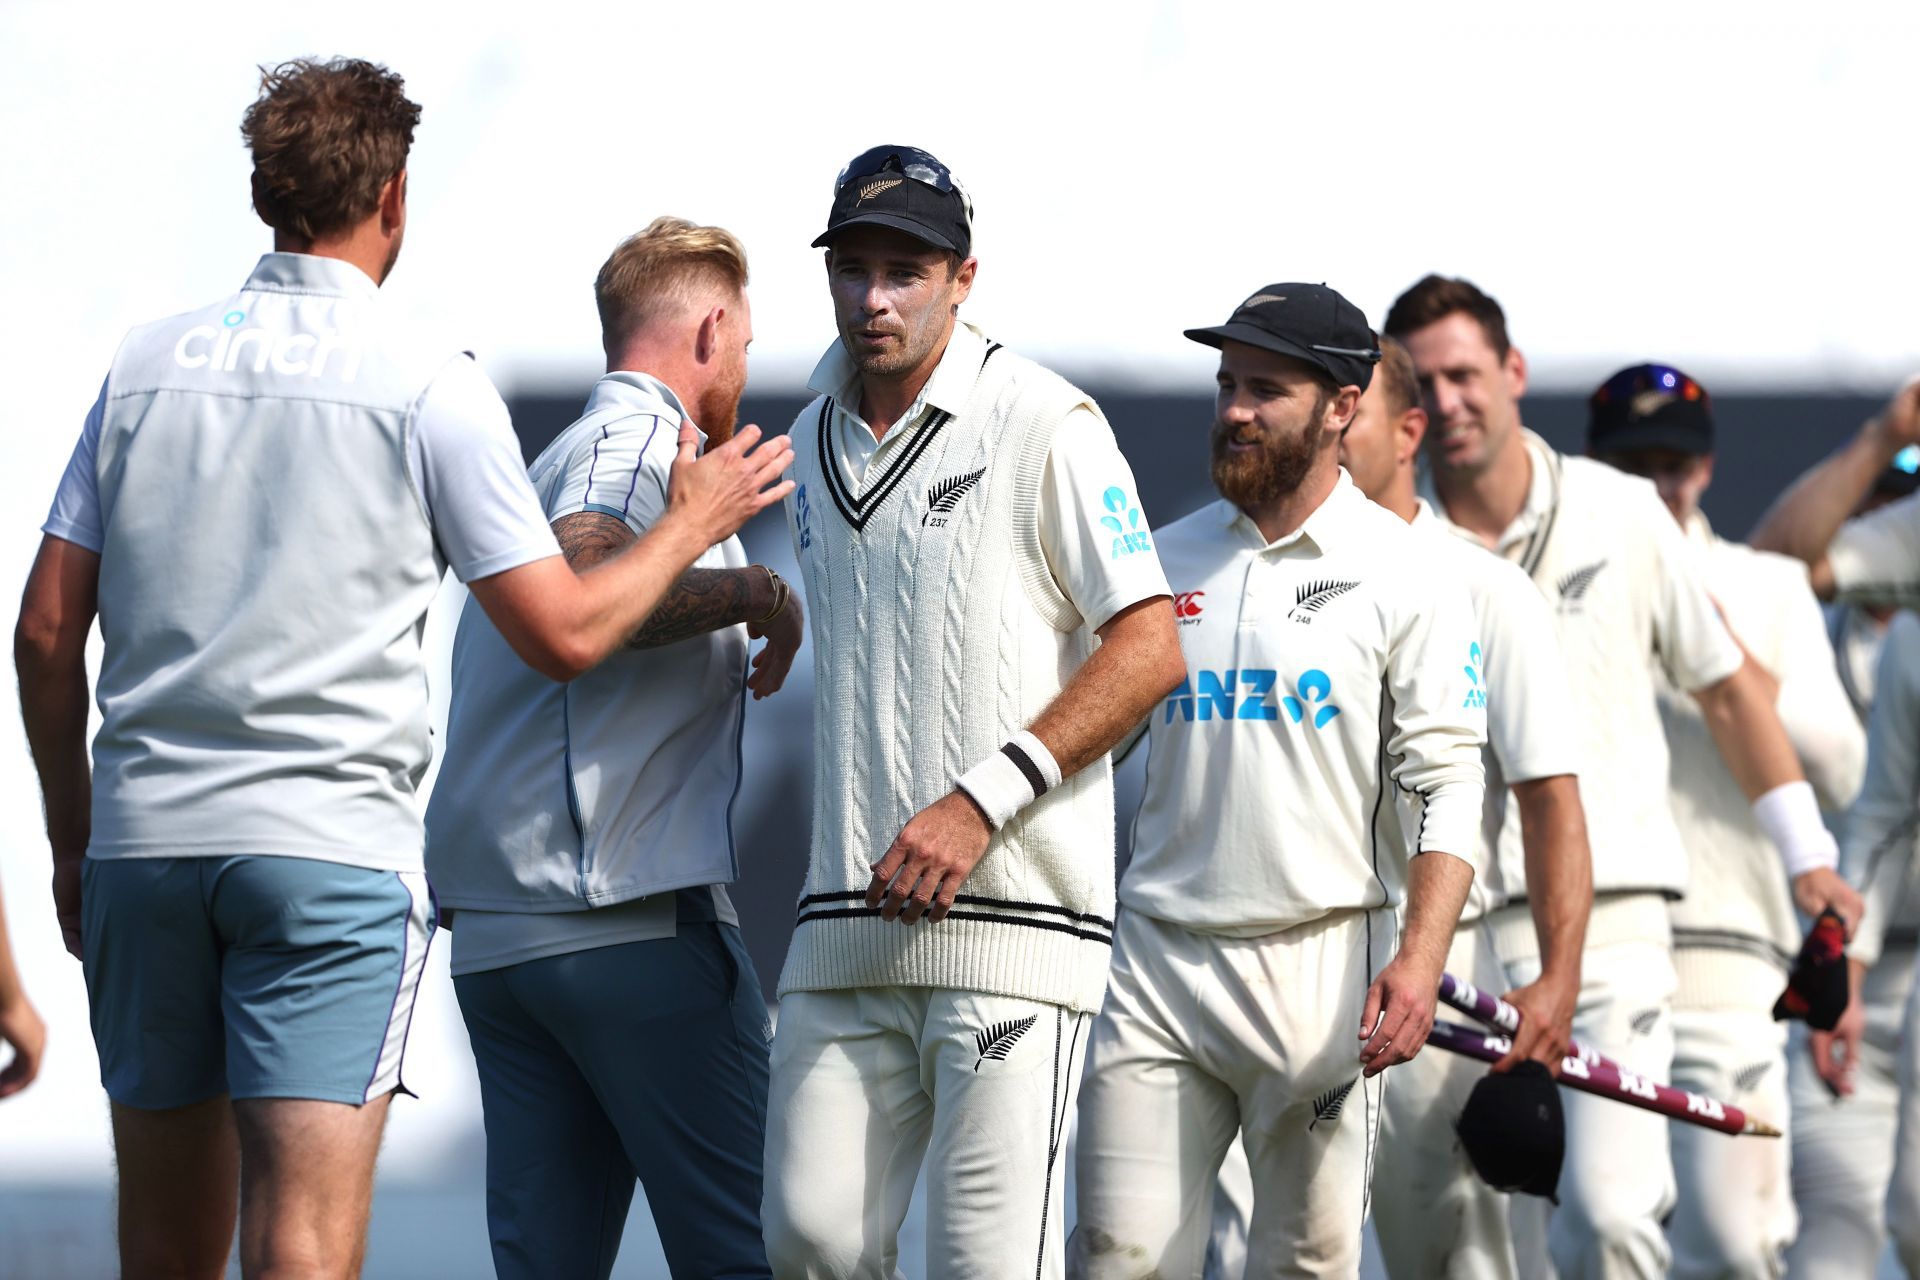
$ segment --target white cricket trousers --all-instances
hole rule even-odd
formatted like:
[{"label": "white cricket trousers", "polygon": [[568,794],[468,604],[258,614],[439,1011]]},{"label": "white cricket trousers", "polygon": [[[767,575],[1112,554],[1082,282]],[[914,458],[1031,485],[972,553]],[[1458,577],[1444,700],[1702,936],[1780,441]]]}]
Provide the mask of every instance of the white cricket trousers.
[{"label": "white cricket trousers", "polygon": [[[1785,1249],[1795,1231],[1787,1139],[1734,1137],[1694,1125],[1673,1122],[1669,1136],[1679,1196],[1666,1228],[1674,1257],[1671,1273],[1674,1280],[1776,1280],[1783,1274]],[[1785,1024],[1772,1020],[1771,1005],[1785,983],[1785,973],[1770,961],[1731,949],[1682,945],[1674,953],[1679,985],[1674,1014],[1675,1052],[1671,1084],[1719,1099],[1786,1130],[1789,1126]]]},{"label": "white cricket trousers", "polygon": [[[1665,1280],[1672,1254],[1661,1225],[1677,1198],[1665,1117],[1599,1097],[1562,1089],[1567,1143],[1556,1208],[1533,1196],[1510,1197],[1521,1273],[1531,1278],[1544,1272],[1542,1263],[1529,1257],[1527,1241],[1539,1239],[1541,1214],[1552,1210],[1545,1234],[1552,1266],[1561,1280]],[[1605,894],[1597,898],[1590,919],[1573,1030],[1576,1038],[1635,1072],[1663,1082],[1671,1077],[1674,1049],[1672,1001],[1676,983],[1665,900],[1654,894]],[[1525,905],[1515,904],[1489,916],[1513,988],[1533,982],[1541,972],[1532,924]]]},{"label": "white cricket trousers", "polygon": [[[1388,1071],[1380,1136],[1381,1159],[1374,1164],[1373,1212],[1381,1260],[1391,1280],[1518,1280],[1509,1218],[1509,1197],[1487,1185],[1472,1168],[1453,1128],[1486,1065],[1472,1059],[1431,1048]],[[1243,1280],[1253,1190],[1243,1148],[1236,1142],[1223,1162],[1215,1199],[1206,1280]],[[1447,971],[1492,993],[1504,990],[1505,976],[1485,929],[1472,921],[1457,929],[1447,957]],[[1441,1007],[1438,1016],[1478,1027],[1469,1016]]]},{"label": "white cricket trousers", "polygon": [[773,1275],[784,1280],[898,1280],[898,1235],[924,1162],[927,1173],[927,1258],[914,1272],[931,1280],[983,1280],[1029,1276],[1055,1280],[1061,1275],[1066,1130],[1079,1080],[1089,1015],[1031,1000],[958,990],[892,987],[792,993],[782,998],[772,1052],[762,1227]]},{"label": "white cricket trousers", "polygon": [[1358,1274],[1383,1078],[1361,1079],[1358,1035],[1367,987],[1395,942],[1391,911],[1345,912],[1277,933],[1247,939],[1197,932],[1122,910],[1106,1006],[1095,1021],[1080,1108],[1076,1155],[1077,1224],[1068,1246],[1068,1274],[1078,1280],[1189,1280],[1202,1274],[1218,1170],[1236,1132],[1243,1137],[1252,1176],[1254,1202],[1246,1274],[1257,1277],[1352,1277]]},{"label": "white cricket trousers", "polygon": [[1851,1096],[1836,1099],[1814,1072],[1803,1027],[1796,1027],[1790,1052],[1792,1103],[1792,1181],[1801,1227],[1787,1255],[1789,1280],[1851,1280],[1874,1275],[1891,1230],[1899,1257],[1909,1275],[1920,1275],[1920,1099],[1914,1088],[1920,1080],[1920,1027],[1915,1024],[1915,949],[1890,945],[1868,973],[1863,994],[1869,1028],[1862,1043]]}]

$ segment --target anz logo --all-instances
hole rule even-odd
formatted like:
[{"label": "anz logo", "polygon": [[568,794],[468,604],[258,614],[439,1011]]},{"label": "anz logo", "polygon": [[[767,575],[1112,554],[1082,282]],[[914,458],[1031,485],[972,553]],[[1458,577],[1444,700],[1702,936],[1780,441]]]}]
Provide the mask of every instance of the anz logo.
[{"label": "anz logo", "polygon": [[1469,660],[1464,669],[1471,686],[1462,707],[1469,709],[1485,709],[1487,705],[1487,693],[1481,677],[1483,663],[1481,646],[1476,642],[1471,643]]},{"label": "anz logo", "polygon": [[796,515],[799,545],[803,551],[811,548],[810,517],[810,501],[806,484],[800,484],[796,492]]},{"label": "anz logo", "polygon": [[1279,679],[1274,669],[1242,669],[1218,672],[1201,668],[1174,690],[1166,702],[1163,723],[1223,720],[1277,721],[1283,708],[1290,723],[1310,721],[1314,730],[1322,729],[1341,712],[1331,701],[1331,680],[1324,671],[1312,668],[1297,678],[1293,693],[1282,696],[1277,704],[1270,699]]},{"label": "anz logo", "polygon": [[1102,497],[1103,505],[1110,514],[1100,516],[1100,524],[1113,534],[1110,558],[1115,560],[1141,552],[1152,550],[1152,543],[1140,509],[1130,502],[1125,491],[1116,486],[1105,489]]}]

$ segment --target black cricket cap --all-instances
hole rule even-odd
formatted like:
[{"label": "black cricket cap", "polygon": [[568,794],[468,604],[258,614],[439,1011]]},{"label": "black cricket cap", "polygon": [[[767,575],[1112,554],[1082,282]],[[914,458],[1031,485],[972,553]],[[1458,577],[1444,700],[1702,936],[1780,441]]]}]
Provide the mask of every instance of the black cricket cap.
[{"label": "black cricket cap", "polygon": [[1803,1019],[1814,1030],[1831,1031],[1845,1011],[1850,999],[1848,966],[1843,952],[1847,938],[1845,921],[1830,909],[1823,911],[1806,936],[1790,972],[1788,984],[1771,1011],[1775,1020]]},{"label": "black cricket cap", "polygon": [[1225,324],[1183,331],[1189,339],[1218,349],[1230,340],[1300,360],[1326,373],[1337,386],[1356,385],[1363,391],[1369,386],[1373,366],[1381,357],[1377,339],[1360,310],[1328,285],[1295,282],[1266,285],[1240,304]]},{"label": "black cricket cap", "polygon": [[847,164],[836,181],[827,229],[812,242],[812,247],[825,247],[842,231],[856,224],[888,227],[965,258],[971,254],[971,201],[949,169],[930,153],[912,147],[885,145],[867,149]]},{"label": "black cricket cap", "polygon": [[1595,455],[1663,449],[1694,456],[1712,454],[1714,435],[1710,399],[1704,387],[1684,372],[1663,364],[1639,364],[1620,370],[1608,378],[1589,398],[1588,453]]},{"label": "black cricket cap", "polygon": [[1488,1074],[1476,1083],[1455,1127],[1470,1162],[1481,1178],[1496,1190],[1541,1196],[1557,1202],[1555,1193],[1565,1154],[1564,1118],[1557,1084],[1544,1064],[1526,1059],[1504,1074]]}]

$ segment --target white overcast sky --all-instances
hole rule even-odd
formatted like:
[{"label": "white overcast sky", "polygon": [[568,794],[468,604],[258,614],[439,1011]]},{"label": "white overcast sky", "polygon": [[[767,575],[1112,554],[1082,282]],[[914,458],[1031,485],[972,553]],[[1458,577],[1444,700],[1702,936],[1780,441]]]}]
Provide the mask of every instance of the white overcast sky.
[{"label": "white overcast sky", "polygon": [[[1915,52],[1920,6],[1909,4],[1174,3],[676,4],[84,4],[0,0],[0,413],[5,417],[0,580],[22,582],[52,486],[116,343],[127,325],[199,304],[239,285],[268,238],[250,211],[238,117],[255,92],[255,64],[302,54],[354,53],[398,68],[425,112],[411,161],[412,224],[391,297],[479,357],[501,384],[582,391],[597,369],[591,278],[614,242],[664,211],[724,224],[741,234],[753,259],[757,387],[796,386],[831,334],[817,251],[832,176],[850,154],[883,140],[929,147],[952,165],[975,195],[981,277],[968,313],[1001,339],[1078,374],[1203,390],[1211,358],[1178,336],[1271,280],[1327,280],[1379,320],[1396,292],[1428,269],[1471,276],[1500,297],[1542,383],[1577,386],[1629,360],[1658,356],[1690,367],[1711,384],[1883,387],[1916,364]],[[83,1078],[93,1070],[76,970],[57,953],[31,772],[17,727],[0,730],[0,871],[27,979],[57,1022],[57,1069]],[[29,1121],[17,1103],[0,1111],[0,1135]]]}]

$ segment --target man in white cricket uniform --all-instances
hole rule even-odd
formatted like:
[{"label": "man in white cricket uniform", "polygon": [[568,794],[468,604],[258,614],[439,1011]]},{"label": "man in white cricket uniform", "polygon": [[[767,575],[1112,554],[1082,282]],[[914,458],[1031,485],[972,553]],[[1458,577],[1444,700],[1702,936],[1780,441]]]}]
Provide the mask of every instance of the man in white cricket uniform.
[{"label": "man in white cricket uniform", "polygon": [[[1815,1068],[1805,1027],[1795,1027],[1789,1051],[1793,1196],[1800,1220],[1799,1231],[1787,1254],[1787,1274],[1797,1280],[1842,1280],[1871,1273],[1884,1247],[1902,1097],[1898,1081],[1903,1017],[1920,952],[1920,892],[1914,859],[1908,854],[1904,887],[1890,916],[1879,919],[1880,957],[1867,972],[1858,995],[1864,1019],[1850,1082],[1830,1086]],[[1887,604],[1835,602],[1825,606],[1840,679],[1864,732],[1868,723],[1885,636],[1900,610]],[[1862,514],[1914,493],[1920,469],[1920,446],[1905,446],[1855,511]]]},{"label": "man in white cricket uniform", "polygon": [[1907,382],[1879,413],[1865,423],[1850,442],[1800,478],[1775,503],[1752,533],[1753,546],[1793,556],[1808,563],[1814,590],[1821,598],[1920,606],[1920,493],[1892,502],[1860,519],[1849,519],[1895,458],[1912,457],[1905,451],[1920,443],[1920,376]]},{"label": "man in white cricket uniform", "polygon": [[[1398,341],[1382,337],[1382,357],[1340,446],[1340,463],[1363,493],[1428,537],[1424,555],[1468,586],[1483,656],[1478,668],[1487,693],[1488,743],[1483,759],[1488,781],[1476,878],[1447,957],[1447,971],[1494,993],[1507,987],[1482,920],[1490,908],[1521,900],[1530,906],[1541,942],[1542,978],[1504,997],[1523,1011],[1523,1025],[1509,1062],[1532,1057],[1557,1072],[1570,1034],[1586,920],[1591,907],[1591,867],[1576,775],[1577,738],[1551,610],[1524,574],[1506,561],[1444,532],[1416,488],[1416,456],[1427,424],[1411,359]],[[1394,1072],[1384,1102],[1380,1142],[1393,1157],[1374,1166],[1374,1221],[1383,1264],[1398,1279],[1518,1276],[1506,1196],[1485,1184],[1468,1162],[1453,1125],[1485,1068],[1474,1060],[1439,1052],[1423,1054]],[[1237,1145],[1223,1164],[1208,1265],[1208,1280],[1238,1280],[1243,1274],[1252,1192],[1244,1156]],[[1525,846],[1520,864],[1501,867],[1499,841],[1509,803],[1521,809]]]},{"label": "man in white cricket uniform", "polygon": [[[1688,893],[1671,904],[1677,989],[1674,1000],[1675,1055],[1672,1084],[1734,1104],[1783,1128],[1788,1123],[1787,1026],[1773,1018],[1772,1007],[1787,977],[1800,935],[1786,882],[1695,701],[1662,677],[1658,681],[1659,707],[1670,753],[1671,805],[1691,865]],[[1624,368],[1601,385],[1590,398],[1588,453],[1621,471],[1650,479],[1682,531],[1727,626],[1777,689],[1774,703],[1824,811],[1843,812],[1859,788],[1866,741],[1841,685],[1823,619],[1801,563],[1726,540],[1716,535],[1698,504],[1712,480],[1714,427],[1710,398],[1698,381],[1667,365]],[[1675,1278],[1776,1277],[1795,1228],[1787,1142],[1743,1143],[1691,1125],[1674,1125],[1670,1137],[1679,1194],[1668,1228]]]},{"label": "man in white cricket uniform", "polygon": [[[1870,1045],[1870,1007],[1863,994],[1884,968],[1906,960],[1887,940],[1888,926],[1913,879],[1917,832],[1920,828],[1920,615],[1904,610],[1891,623],[1883,650],[1870,722],[1866,779],[1845,825],[1843,867],[1867,897],[1869,917],[1848,950],[1854,1000],[1832,1033],[1808,1035],[1815,1069],[1844,1107],[1862,1093],[1859,1065]],[[1885,1198],[1886,1221],[1903,1265],[1910,1274],[1920,1271],[1920,1060],[1920,1003],[1910,991],[1902,1019],[1895,1073],[1898,1092],[1898,1127],[1891,1178]]]},{"label": "man in white cricket uniform", "polygon": [[[1220,351],[1212,475],[1223,497],[1161,532],[1162,562],[1189,603],[1182,618],[1189,677],[1148,720],[1148,775],[1126,876],[1109,996],[1093,1033],[1076,1153],[1078,1222],[1069,1249],[1071,1275],[1090,1278],[1195,1275],[1204,1259],[1215,1176],[1236,1133],[1243,1138],[1255,1188],[1247,1262],[1252,1275],[1357,1275],[1380,1100],[1379,1072],[1418,1053],[1432,1024],[1437,982],[1469,887],[1483,799],[1484,690],[1467,589],[1422,565],[1419,536],[1365,498],[1337,464],[1338,446],[1379,356],[1359,310],[1326,286],[1276,283],[1247,298],[1225,325],[1186,332]],[[1380,818],[1392,806],[1400,822],[1386,835]]]},{"label": "man in white cricket uniform", "polygon": [[[1556,608],[1561,649],[1586,745],[1580,785],[1593,853],[1595,895],[1574,1029],[1578,1039],[1636,1072],[1665,1080],[1673,1065],[1672,995],[1676,984],[1667,901],[1686,892],[1686,856],[1667,801],[1668,758],[1654,694],[1656,662],[1674,686],[1699,699],[1722,755],[1784,858],[1801,908],[1816,912],[1831,903],[1850,921],[1859,919],[1859,900],[1832,868],[1837,854],[1757,668],[1749,665],[1721,622],[1677,528],[1649,484],[1587,459],[1563,457],[1520,425],[1518,403],[1526,384],[1525,358],[1509,343],[1499,304],[1468,282],[1429,275],[1400,296],[1385,327],[1409,346],[1428,411],[1429,500],[1447,528],[1518,563]],[[1547,1243],[1561,1277],[1660,1277],[1672,1261],[1661,1225],[1676,1195],[1664,1118],[1597,1099],[1566,1097],[1567,1155]],[[1531,918],[1510,905],[1487,918],[1512,982],[1531,981],[1541,967]]]},{"label": "man in white cricket uniform", "polygon": [[1129,469],[1097,407],[1078,389],[957,320],[976,274],[969,201],[943,163],[914,148],[882,146],[855,157],[838,180],[823,246],[840,337],[813,374],[790,524],[807,594],[817,666],[814,817],[810,863],[786,966],[772,1064],[764,1217],[769,1258],[776,1277],[895,1277],[898,1232],[923,1163],[928,1177],[927,1277],[1059,1275],[1065,1144],[1088,1020],[1104,994],[1113,925],[1113,802],[1108,750],[1180,680],[1179,646],[1167,587]]},{"label": "man in white cricket uniform", "polygon": [[[447,754],[427,815],[427,870],[443,909],[454,912],[452,974],[478,1066],[487,1133],[488,1225],[499,1277],[606,1276],[613,1266],[637,1180],[675,1275],[767,1277],[760,1219],[767,1077],[767,1008],[725,887],[741,874],[729,815],[740,786],[746,692],[765,697],[779,688],[802,638],[800,607],[768,568],[749,564],[738,538],[728,538],[698,559],[621,651],[573,684],[557,684],[522,664],[478,605],[468,601],[454,642]],[[692,420],[709,446],[731,437],[752,334],[744,249],[726,230],[663,217],[616,248],[595,281],[610,371],[596,383],[584,413],[535,459],[529,474],[568,562],[583,570],[645,535],[663,514],[680,425]],[[748,675],[749,633],[769,639]]]},{"label": "man in white cricket uniform", "polygon": [[[213,305],[134,329],[118,351],[50,511],[15,635],[24,719],[44,791],[61,926],[85,969],[103,1083],[113,1103],[122,1268],[129,1276],[223,1274],[238,1215],[246,1274],[359,1275],[375,1161],[433,922],[414,787],[428,761],[426,691],[418,644],[426,610],[449,563],[527,660],[558,680],[578,675],[630,633],[695,557],[785,490],[759,493],[787,462],[783,446],[745,457],[746,443],[695,464],[685,439],[671,507],[645,549],[578,577],[565,565],[528,482],[503,401],[467,354],[404,334],[378,295],[401,247],[406,219],[406,160],[419,111],[394,73],[361,60],[273,67],[242,128],[254,152],[254,205],[275,241],[240,289]],[[86,639],[97,607],[104,645],[97,695],[103,721],[88,769]]]}]

